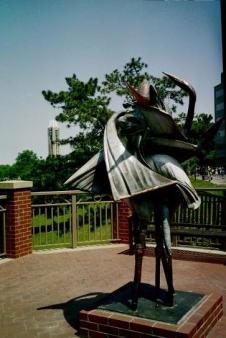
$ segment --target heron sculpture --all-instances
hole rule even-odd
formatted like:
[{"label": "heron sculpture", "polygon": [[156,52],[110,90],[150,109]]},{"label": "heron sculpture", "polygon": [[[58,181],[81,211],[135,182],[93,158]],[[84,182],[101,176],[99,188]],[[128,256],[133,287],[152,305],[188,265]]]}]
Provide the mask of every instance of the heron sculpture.
[{"label": "heron sculpture", "polygon": [[200,204],[200,199],[180,163],[195,155],[200,155],[204,147],[215,134],[222,121],[217,122],[203,135],[198,145],[194,145],[189,142],[189,133],[192,126],[196,97],[195,89],[187,82],[171,74],[163,73],[189,95],[188,109],[184,126],[180,129],[165,108],[154,87],[145,80],[137,91],[128,83],[128,88],[134,99],[133,111],[128,112],[114,113],[108,121],[105,128],[103,149],[72,175],[66,183],[77,189],[94,193],[106,193],[111,195],[115,201],[126,200],[131,208],[132,214],[133,232],[135,247],[135,269],[131,307],[135,310],[137,308],[141,278],[142,263],[145,247],[145,232],[154,210],[156,239],[156,247],[155,296],[158,303],[160,288],[160,263],[162,263],[168,289],[164,305],[173,306],[174,291],[172,265],[170,226],[170,220],[175,210],[180,204],[184,204],[188,207],[194,209],[198,208]]}]

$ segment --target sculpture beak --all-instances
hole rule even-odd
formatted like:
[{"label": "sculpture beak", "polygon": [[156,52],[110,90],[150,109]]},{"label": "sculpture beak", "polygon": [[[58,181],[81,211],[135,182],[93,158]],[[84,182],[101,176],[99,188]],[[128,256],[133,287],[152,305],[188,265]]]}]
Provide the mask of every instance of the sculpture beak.
[{"label": "sculpture beak", "polygon": [[186,81],[179,78],[174,75],[169,73],[163,72],[163,74],[170,78],[173,82],[187,93],[190,95],[192,95],[195,100],[196,97],[196,93],[194,89],[191,84]]},{"label": "sculpture beak", "polygon": [[141,106],[148,107],[150,104],[150,100],[146,97],[143,96],[137,91],[128,83],[127,82],[127,87],[130,92],[135,99],[137,103],[141,105]]},{"label": "sculpture beak", "polygon": [[168,77],[178,86],[186,92],[189,96],[189,102],[187,114],[185,123],[182,130],[183,133],[187,138],[189,134],[191,129],[194,116],[194,112],[196,99],[196,93],[194,89],[191,84],[186,81],[179,78],[174,75],[164,72],[162,73],[164,74]]}]

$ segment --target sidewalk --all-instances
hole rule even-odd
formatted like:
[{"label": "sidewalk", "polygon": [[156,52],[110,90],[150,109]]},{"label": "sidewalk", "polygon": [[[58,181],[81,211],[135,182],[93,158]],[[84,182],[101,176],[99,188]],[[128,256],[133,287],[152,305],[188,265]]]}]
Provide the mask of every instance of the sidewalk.
[{"label": "sidewalk", "polygon": [[[226,188],[226,175],[222,176],[224,177],[217,175],[213,175],[211,180],[210,181],[212,183],[219,185],[225,185]],[[197,179],[202,180],[202,177],[201,176],[197,176]],[[209,181],[208,177],[207,178],[207,174],[205,177],[205,181]]]},{"label": "sidewalk", "polygon": [[[77,320],[80,309],[88,309],[97,300],[133,279],[134,257],[122,253],[128,247],[124,245],[105,246],[88,249],[79,249],[37,253],[14,260],[0,260],[0,338],[71,338],[78,337],[77,328]],[[175,289],[206,293],[216,292],[223,295],[226,301],[226,265],[204,263],[173,260]],[[143,272],[143,282],[154,284],[154,257],[144,257]],[[226,338],[226,306],[224,301],[224,316],[211,333],[209,338]],[[161,286],[165,286],[164,280]]]},{"label": "sidewalk", "polygon": [[213,176],[212,180],[211,181],[211,182],[216,184],[220,185],[224,184],[223,185],[225,184],[226,186],[226,175],[224,175],[224,177],[217,176]]}]

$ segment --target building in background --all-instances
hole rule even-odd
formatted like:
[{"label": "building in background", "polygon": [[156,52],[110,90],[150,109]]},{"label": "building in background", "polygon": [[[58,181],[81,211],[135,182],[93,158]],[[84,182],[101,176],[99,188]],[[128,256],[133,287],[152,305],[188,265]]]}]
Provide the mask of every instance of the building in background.
[{"label": "building in background", "polygon": [[60,146],[59,127],[56,121],[55,120],[51,120],[53,121],[50,121],[48,129],[48,144],[49,156],[55,156],[60,155]]},{"label": "building in background", "polygon": [[[225,121],[221,126],[215,138],[215,149],[216,153],[215,156],[216,164],[222,165],[226,166],[226,150],[225,129]],[[223,78],[223,74],[221,74],[221,83],[214,87],[214,95],[215,115],[215,121],[224,116],[224,93]]]}]

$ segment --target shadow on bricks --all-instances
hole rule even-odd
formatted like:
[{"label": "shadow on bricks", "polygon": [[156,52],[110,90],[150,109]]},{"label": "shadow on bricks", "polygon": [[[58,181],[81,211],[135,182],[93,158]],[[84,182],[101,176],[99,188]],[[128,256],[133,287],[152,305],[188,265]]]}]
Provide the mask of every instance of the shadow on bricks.
[{"label": "shadow on bricks", "polygon": [[67,302],[63,303],[56,304],[50,305],[43,307],[37,308],[37,310],[41,310],[56,309],[62,310],[66,321],[76,330],[78,330],[79,326],[79,314],[81,310],[84,310],[89,311],[96,308],[96,307],[100,305],[102,301],[108,294],[109,293],[105,293],[98,292],[94,293],[88,293],[72,299]]}]

